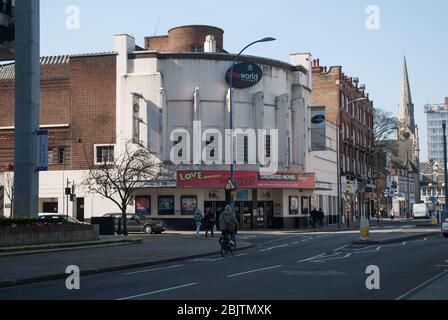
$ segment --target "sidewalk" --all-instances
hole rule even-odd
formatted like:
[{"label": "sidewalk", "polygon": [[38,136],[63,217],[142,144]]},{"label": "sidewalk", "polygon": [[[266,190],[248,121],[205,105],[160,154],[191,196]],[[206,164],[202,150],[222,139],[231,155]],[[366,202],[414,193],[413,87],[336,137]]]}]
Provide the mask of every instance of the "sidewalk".
[{"label": "sidewalk", "polygon": [[353,243],[359,245],[370,245],[387,244],[401,242],[410,241],[420,239],[427,237],[437,236],[441,236],[440,229],[436,227],[416,228],[412,229],[404,228],[399,228],[387,230],[376,230],[370,231],[370,236],[368,241],[355,240]]},{"label": "sidewalk", "polygon": [[448,270],[442,274],[425,286],[419,291],[409,298],[409,300],[448,300]]},{"label": "sidewalk", "polygon": [[[220,248],[218,242],[219,238],[207,239],[203,238],[199,240],[195,239],[191,236],[167,235],[149,236],[144,238],[142,243],[123,246],[73,250],[71,251],[42,253],[19,256],[0,257],[0,287],[12,286],[22,284],[60,279],[64,279],[68,276],[64,273],[68,265],[75,265],[79,267],[83,275],[122,270],[130,268],[136,268],[202,257],[219,253]],[[247,249],[254,246],[246,242],[238,241],[239,250]]]}]

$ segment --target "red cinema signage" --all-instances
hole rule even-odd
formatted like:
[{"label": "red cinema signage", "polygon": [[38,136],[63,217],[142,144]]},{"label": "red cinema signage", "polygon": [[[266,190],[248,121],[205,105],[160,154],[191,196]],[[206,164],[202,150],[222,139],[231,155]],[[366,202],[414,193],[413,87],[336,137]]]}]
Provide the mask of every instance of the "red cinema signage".
[{"label": "red cinema signage", "polygon": [[[315,189],[316,180],[315,175],[298,173],[282,172],[272,175],[262,175],[257,171],[235,171],[235,179],[239,189],[253,189],[268,188],[281,189],[285,188],[296,189]],[[224,189],[230,177],[230,171],[196,170],[181,170],[177,172],[177,187],[184,188],[217,188]]]}]

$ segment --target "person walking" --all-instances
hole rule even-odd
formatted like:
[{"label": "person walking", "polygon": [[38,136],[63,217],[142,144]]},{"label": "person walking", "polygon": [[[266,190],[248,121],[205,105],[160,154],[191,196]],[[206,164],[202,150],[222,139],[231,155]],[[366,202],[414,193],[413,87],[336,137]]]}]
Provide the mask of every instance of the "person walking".
[{"label": "person walking", "polygon": [[324,227],[325,215],[325,214],[321,207],[318,212],[318,219],[320,227]]},{"label": "person walking", "polygon": [[396,213],[395,212],[394,208],[392,208],[390,212],[390,218],[392,222],[395,220]]},{"label": "person walking", "polygon": [[212,239],[214,236],[214,227],[216,222],[216,218],[215,215],[211,209],[208,209],[207,213],[205,215],[205,219],[204,217],[205,222],[206,234],[206,238],[208,238],[208,235],[210,231]]},{"label": "person walking", "polygon": [[195,214],[194,217],[194,221],[196,228],[196,232],[195,236],[198,240],[200,237],[200,232],[202,224],[203,218],[201,211],[198,209]]},{"label": "person walking", "polygon": [[317,228],[318,213],[316,208],[314,208],[311,212],[311,222],[314,230],[315,229]]}]

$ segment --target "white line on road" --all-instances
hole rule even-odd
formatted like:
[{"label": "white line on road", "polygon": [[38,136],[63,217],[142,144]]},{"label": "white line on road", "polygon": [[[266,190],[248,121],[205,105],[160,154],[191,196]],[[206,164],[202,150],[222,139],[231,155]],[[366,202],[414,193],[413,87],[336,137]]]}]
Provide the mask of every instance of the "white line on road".
[{"label": "white line on road", "polygon": [[409,291],[396,299],[397,300],[403,300],[409,296],[413,293],[420,289],[424,287],[428,284],[436,280],[444,275],[448,273],[448,270],[445,270],[445,271],[438,275],[421,284],[415,288]]},{"label": "white line on road", "polygon": [[192,283],[184,285],[170,288],[155,291],[137,295],[127,297],[123,298],[117,299],[117,301],[129,300],[146,296],[164,292],[171,291],[179,289],[194,286],[199,284],[197,283]]},{"label": "white line on road", "polygon": [[348,247],[349,245],[350,247],[350,244],[346,244],[348,245],[345,245],[341,247],[334,250],[335,251],[339,251],[344,249]]},{"label": "white line on road", "polygon": [[240,273],[227,276],[226,278],[231,278],[236,277],[253,273],[264,271],[270,270],[283,267],[283,265],[276,265],[278,266],[268,267],[266,268],[253,270]]},{"label": "white line on road", "polygon": [[282,245],[276,246],[261,250],[258,251],[262,252],[271,251],[275,249],[281,248],[289,246],[289,244],[286,244]]},{"label": "white line on road", "polygon": [[151,272],[155,271],[171,269],[178,268],[184,266],[183,264],[179,264],[181,265],[176,265],[168,267],[159,268],[151,269],[147,269],[134,272],[126,273],[122,274],[126,276],[137,274]]},{"label": "white line on road", "polygon": [[326,255],[326,253],[322,253],[324,254],[317,255],[313,257],[309,258],[299,261],[297,262],[300,263],[301,263],[309,261],[314,260],[321,257]]}]

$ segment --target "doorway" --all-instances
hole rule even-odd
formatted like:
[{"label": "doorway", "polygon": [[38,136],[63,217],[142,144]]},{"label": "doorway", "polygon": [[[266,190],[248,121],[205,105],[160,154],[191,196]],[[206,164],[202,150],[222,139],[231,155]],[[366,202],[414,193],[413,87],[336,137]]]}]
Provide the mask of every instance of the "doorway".
[{"label": "doorway", "polygon": [[236,202],[235,205],[235,211],[236,217],[240,223],[240,229],[252,229],[253,227],[253,206],[252,202],[248,202],[247,201],[243,202]]},{"label": "doorway", "polygon": [[218,201],[206,201],[208,202],[204,202],[204,214],[205,214],[210,210],[214,213],[216,221],[216,226],[219,231],[220,229],[219,220],[221,213],[225,210],[226,202]]},{"label": "doorway", "polygon": [[84,198],[77,198],[76,201],[76,219],[82,222],[84,222],[85,217],[84,216],[84,205],[85,203]]},{"label": "doorway", "polygon": [[259,229],[273,229],[274,221],[274,202],[270,201],[260,201],[259,203],[258,201],[257,216],[254,220],[257,223],[253,226]]}]

